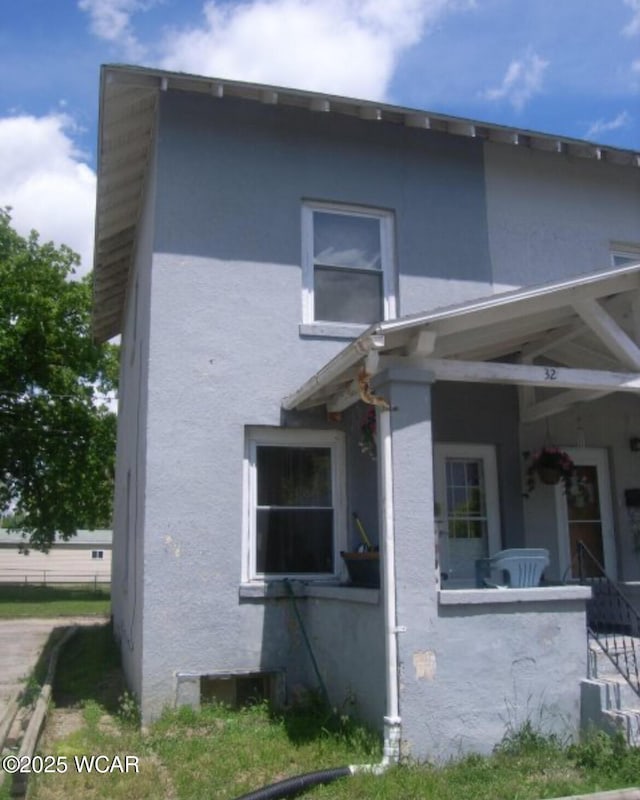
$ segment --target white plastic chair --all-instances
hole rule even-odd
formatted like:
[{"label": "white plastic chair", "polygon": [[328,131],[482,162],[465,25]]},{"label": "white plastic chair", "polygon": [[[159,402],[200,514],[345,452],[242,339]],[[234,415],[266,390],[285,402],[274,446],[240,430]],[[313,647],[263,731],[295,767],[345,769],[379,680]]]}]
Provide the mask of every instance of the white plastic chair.
[{"label": "white plastic chair", "polygon": [[549,550],[542,548],[513,548],[497,552],[491,557],[485,560],[489,571],[500,570],[507,571],[509,578],[507,585],[495,583],[485,577],[484,584],[494,588],[518,588],[535,587],[539,585],[543,573],[549,562]]}]

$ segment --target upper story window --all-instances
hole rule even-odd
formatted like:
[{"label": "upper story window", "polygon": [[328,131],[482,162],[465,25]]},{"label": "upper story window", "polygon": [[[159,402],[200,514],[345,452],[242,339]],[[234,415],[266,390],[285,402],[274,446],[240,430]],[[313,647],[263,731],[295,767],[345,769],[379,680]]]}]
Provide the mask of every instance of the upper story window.
[{"label": "upper story window", "polygon": [[393,217],[391,212],[307,202],[303,207],[303,267],[304,271],[303,318],[304,323],[322,323],[366,325],[395,316],[395,281],[393,259]]},{"label": "upper story window", "polygon": [[611,250],[611,262],[614,267],[624,266],[630,264],[640,262],[640,247],[636,248],[618,248],[616,247]]},{"label": "upper story window", "polygon": [[255,429],[248,438],[248,571],[247,578],[280,577],[290,575],[327,578],[337,574],[336,554],[344,545],[344,449],[342,435],[334,431],[317,431],[293,429]]}]

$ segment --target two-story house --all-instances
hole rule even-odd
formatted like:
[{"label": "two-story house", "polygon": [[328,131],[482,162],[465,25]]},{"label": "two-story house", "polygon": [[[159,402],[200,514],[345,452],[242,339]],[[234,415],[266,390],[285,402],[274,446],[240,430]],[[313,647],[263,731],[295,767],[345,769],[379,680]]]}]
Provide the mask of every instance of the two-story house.
[{"label": "two-story house", "polygon": [[[113,564],[113,616],[127,677],[148,722],[167,705],[198,702],[208,696],[234,700],[259,691],[288,703],[301,689],[324,685],[336,707],[351,701],[355,713],[385,733],[388,752],[435,758],[491,748],[509,727],[529,721],[551,731],[575,732],[579,724],[581,681],[587,676],[585,608],[591,589],[576,584],[578,543],[585,540],[616,582],[639,581],[638,529],[631,490],[640,486],[640,452],[629,443],[640,436],[640,155],[576,140],[342,97],[123,66],[106,66],[101,77],[94,328],[99,340],[122,334],[122,354]],[[477,564],[503,548],[543,547],[550,555],[543,586],[507,589],[478,587]],[[579,471],[580,504],[559,485],[526,487],[527,454],[547,445],[567,451]],[[362,533],[379,551],[380,587],[351,585],[341,555],[362,543]]]}]

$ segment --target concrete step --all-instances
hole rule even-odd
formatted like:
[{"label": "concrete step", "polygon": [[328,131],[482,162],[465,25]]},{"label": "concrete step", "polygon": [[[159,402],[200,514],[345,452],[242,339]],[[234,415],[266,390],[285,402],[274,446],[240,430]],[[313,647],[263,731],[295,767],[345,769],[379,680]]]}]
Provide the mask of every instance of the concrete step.
[{"label": "concrete step", "polygon": [[[631,746],[640,747],[640,696],[629,683],[624,675],[625,663],[623,644],[627,647],[635,646],[638,664],[640,668],[640,639],[629,637],[623,643],[620,637],[607,636],[605,643],[613,657],[613,661],[596,641],[589,639],[587,668],[588,678],[581,682],[581,719],[583,729],[591,726],[611,732],[621,731]],[[633,681],[635,670],[632,656],[627,651],[627,663]],[[618,661],[622,672],[615,666]]]},{"label": "concrete step", "polygon": [[603,711],[603,717],[608,718],[613,726],[615,730],[622,732],[629,745],[633,747],[640,747],[640,707],[635,709],[613,710]]},{"label": "concrete step", "polygon": [[[640,694],[634,690],[636,674],[632,655],[627,657],[627,664],[618,651],[613,651],[613,662],[597,641],[589,639],[587,674],[589,679],[601,684],[602,700],[602,709],[610,710],[614,709],[621,710],[628,708],[640,707]],[[627,681],[625,677],[626,667],[630,672],[631,682]],[[636,652],[636,657],[640,668],[640,647]],[[610,640],[606,643],[610,646],[614,643]],[[616,665],[615,661],[619,662],[619,669]],[[628,646],[633,642],[627,642]]]}]

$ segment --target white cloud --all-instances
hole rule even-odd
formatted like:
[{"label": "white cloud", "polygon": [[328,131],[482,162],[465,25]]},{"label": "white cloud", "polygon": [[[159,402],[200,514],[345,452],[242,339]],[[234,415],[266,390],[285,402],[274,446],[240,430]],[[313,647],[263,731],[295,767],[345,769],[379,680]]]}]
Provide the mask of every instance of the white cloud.
[{"label": "white cloud", "polygon": [[90,20],[92,33],[99,38],[116,44],[127,59],[136,62],[141,61],[145,54],[145,49],[138,40],[131,25],[131,17],[135,12],[147,10],[153,4],[152,0],[145,1],[141,0],[78,0],[78,8],[88,13]]},{"label": "white cloud", "polygon": [[623,33],[628,36],[632,36],[640,34],[640,0],[624,0],[625,4],[632,9],[632,16],[631,20],[623,29]]},{"label": "white cloud", "polygon": [[522,58],[514,60],[510,63],[500,86],[495,88],[486,90],[482,96],[486,99],[492,101],[506,100],[519,112],[531,98],[542,90],[543,77],[549,63],[530,49]]},{"label": "white cloud", "polygon": [[585,134],[585,138],[590,139],[598,137],[603,133],[613,131],[627,126],[631,121],[631,117],[627,111],[623,111],[614,118],[608,121],[600,119],[593,123]]},{"label": "white cloud", "polygon": [[203,26],[171,31],[164,41],[161,65],[167,69],[310,89],[377,99],[385,97],[394,70],[403,51],[420,41],[426,29],[449,12],[474,7],[474,0],[254,0],[234,5],[218,0],[209,0],[203,7]]},{"label": "white cloud", "polygon": [[83,273],[88,271],[92,265],[96,178],[95,173],[82,161],[69,134],[73,131],[73,121],[65,114],[52,114],[42,117],[26,115],[0,118],[0,206],[11,206],[13,226],[25,237],[33,228],[39,232],[41,241],[54,241],[57,245],[66,244],[81,255]]}]

